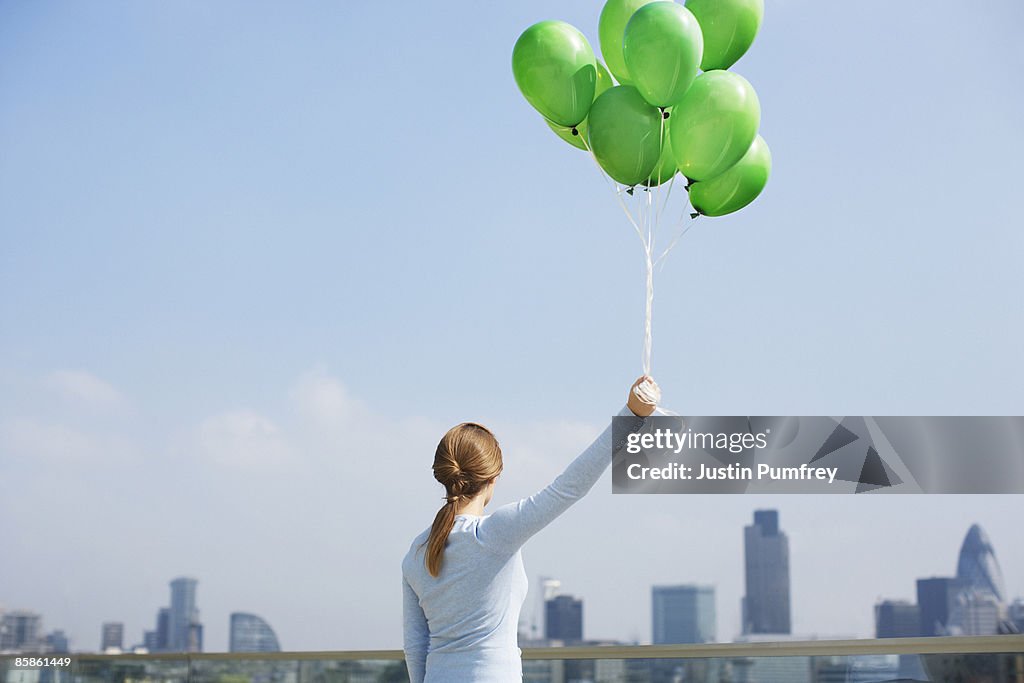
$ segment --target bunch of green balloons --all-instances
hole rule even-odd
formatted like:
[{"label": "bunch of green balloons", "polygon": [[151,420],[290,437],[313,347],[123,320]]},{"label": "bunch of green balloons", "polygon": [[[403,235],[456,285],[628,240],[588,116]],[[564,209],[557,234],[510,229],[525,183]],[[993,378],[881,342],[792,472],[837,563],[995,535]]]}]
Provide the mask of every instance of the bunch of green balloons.
[{"label": "bunch of green balloons", "polygon": [[513,48],[512,64],[516,83],[529,103],[540,113],[558,136],[579,149],[590,150],[607,175],[626,186],[663,184],[679,172],[687,179],[691,203],[697,213],[718,217],[744,208],[762,192],[770,173],[771,158],[767,143],[759,136],[760,106],[755,90],[745,78],[727,70],[750,48],[763,18],[764,0],[686,0],[684,5],[667,0],[607,0],[599,18],[599,40],[606,66],[597,60],[584,34],[563,21],[541,21],[524,31]]}]

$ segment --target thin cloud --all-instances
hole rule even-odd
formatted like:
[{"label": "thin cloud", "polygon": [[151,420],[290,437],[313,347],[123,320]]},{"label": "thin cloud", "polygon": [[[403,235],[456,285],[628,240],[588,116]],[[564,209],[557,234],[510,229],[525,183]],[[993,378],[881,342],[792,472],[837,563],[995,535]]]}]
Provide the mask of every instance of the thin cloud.
[{"label": "thin cloud", "polygon": [[37,467],[44,473],[48,465],[71,465],[80,464],[92,466],[127,462],[135,458],[137,451],[131,439],[121,434],[106,432],[92,432],[55,421],[34,417],[13,417],[0,422],[0,452],[11,459]]},{"label": "thin cloud", "polygon": [[82,370],[58,370],[50,373],[44,378],[43,383],[46,388],[68,402],[85,407],[107,411],[124,409],[128,404],[126,397],[112,385],[92,373]]},{"label": "thin cloud", "polygon": [[197,429],[198,449],[203,460],[227,467],[260,468],[271,468],[294,464],[296,453],[279,426],[269,417],[247,410],[233,410],[204,419]]},{"label": "thin cloud", "polygon": [[364,421],[370,416],[370,411],[364,403],[353,396],[349,390],[337,379],[321,368],[306,373],[297,380],[289,392],[288,396],[292,407],[300,419],[322,429],[333,431],[353,423]]}]

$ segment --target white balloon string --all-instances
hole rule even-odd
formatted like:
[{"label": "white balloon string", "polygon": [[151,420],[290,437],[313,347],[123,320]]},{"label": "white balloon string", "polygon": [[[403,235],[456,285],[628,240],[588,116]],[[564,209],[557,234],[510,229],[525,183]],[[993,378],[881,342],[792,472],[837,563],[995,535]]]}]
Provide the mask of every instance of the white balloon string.
[{"label": "white balloon string", "polygon": [[602,177],[615,196],[621,208],[643,243],[644,239],[639,223],[630,211],[628,207],[622,199],[620,194],[629,188],[619,188],[604,171],[585,137],[581,135],[581,140]]},{"label": "white balloon string", "polygon": [[687,232],[695,225],[695,221],[701,216],[692,217],[687,209],[690,205],[689,198],[687,195],[687,202],[684,203],[678,220],[676,224],[676,229],[678,232],[669,245],[658,257],[655,262],[655,265],[661,264],[663,269],[664,265],[663,262],[676,245]]},{"label": "white balloon string", "polygon": [[645,189],[642,196],[633,195],[637,200],[638,212],[641,216],[641,223],[646,233],[646,238],[641,240],[644,251],[645,267],[645,284],[646,288],[645,299],[644,331],[641,361],[643,374],[649,375],[651,371],[651,358],[652,336],[651,321],[652,315],[651,299],[653,295],[653,287],[651,261],[653,230],[649,189]]},{"label": "white balloon string", "polygon": [[667,256],[672,250],[683,236],[694,226],[696,219],[690,219],[686,227],[679,232],[669,245],[659,256],[655,261],[655,265],[662,263]]},{"label": "white balloon string", "polygon": [[655,236],[654,227],[655,215],[653,211],[653,201],[652,203],[653,193],[649,187],[644,190],[644,194],[646,199],[647,230],[648,228],[647,243],[649,248],[653,250],[655,242]]},{"label": "white balloon string", "polygon": [[[651,375],[652,328],[653,290],[653,274],[652,249],[653,231],[649,225],[649,239],[645,247],[646,287],[644,334],[643,371],[645,375]],[[650,213],[650,195],[648,191],[648,212]]]},{"label": "white balloon string", "polygon": [[[677,175],[679,173],[675,173],[669,181],[665,197],[661,203],[661,207],[659,210],[659,225],[661,217],[665,210],[669,202]],[[661,188],[659,184],[659,193]]]},{"label": "white balloon string", "polygon": [[[581,136],[584,147],[592,159],[599,172],[615,196],[620,206],[640,240],[644,252],[645,266],[645,288],[644,333],[641,361],[644,375],[651,375],[653,301],[654,291],[653,278],[655,265],[667,255],[686,231],[677,236],[656,261],[654,257],[654,246],[657,229],[660,225],[661,216],[667,205],[675,179],[675,173],[671,181],[664,202],[656,201],[650,188],[645,188],[646,198],[636,196],[637,202],[636,211],[631,211],[622,194],[633,194],[632,189],[620,186],[611,179],[605,172],[585,137]],[[659,142],[664,143],[664,119],[661,120],[659,135]],[[660,196],[660,181],[657,190]]]}]

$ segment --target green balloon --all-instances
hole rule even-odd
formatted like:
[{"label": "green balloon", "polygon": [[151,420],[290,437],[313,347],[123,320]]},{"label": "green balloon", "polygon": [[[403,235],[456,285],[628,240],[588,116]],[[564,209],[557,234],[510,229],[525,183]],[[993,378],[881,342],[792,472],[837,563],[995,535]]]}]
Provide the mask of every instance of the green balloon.
[{"label": "green balloon", "polygon": [[609,69],[620,84],[631,85],[632,81],[623,57],[623,40],[626,25],[634,12],[641,7],[656,0],[608,0],[602,10],[599,20],[599,41],[602,54]]},{"label": "green balloon", "polygon": [[543,21],[529,27],[518,39],[513,50],[512,63],[515,80],[527,101],[548,120],[562,126],[575,126],[584,120],[593,101],[596,82],[596,62],[592,49],[584,36],[573,26],[561,21]]},{"label": "green balloon", "polygon": [[764,188],[771,172],[771,157],[769,148],[761,136],[757,136],[747,153],[733,166],[723,173],[709,180],[693,183],[688,190],[691,204],[698,213],[709,216],[721,216],[740,210],[752,202]]},{"label": "green balloon", "polygon": [[725,171],[739,160],[750,147],[758,131],[760,120],[760,105],[755,91],[747,80],[732,72],[716,70],[706,72],[697,77],[679,104],[672,109],[669,124],[674,155],[680,171],[687,177],[694,180],[707,180]]},{"label": "green balloon", "polygon": [[649,187],[658,186],[671,180],[678,170],[672,150],[670,140],[669,128],[666,121],[662,129],[662,148],[661,155],[658,162],[648,178],[643,184]]},{"label": "green balloon", "polygon": [[[587,121],[585,120],[576,126],[559,126],[546,119],[547,125],[561,138],[578,149],[587,150],[586,136],[587,132]],[[596,62],[597,70],[597,78],[595,92],[595,99],[613,85],[612,76],[600,61]],[[576,134],[572,133],[575,128]]]},{"label": "green balloon", "polygon": [[762,21],[764,12],[764,0],[686,0],[685,5],[695,16],[701,27],[704,39],[704,51],[700,69],[706,71],[729,68],[744,55],[754,41]]},{"label": "green balloon", "polygon": [[661,157],[661,138],[662,116],[658,109],[648,104],[634,87],[620,85],[609,89],[594,102],[589,117],[589,137],[593,152],[598,162],[611,178],[622,184],[632,186],[647,180]]},{"label": "green balloon", "polygon": [[632,81],[648,103],[663,108],[672,106],[680,101],[696,76],[703,52],[703,39],[700,26],[691,12],[681,5],[671,2],[654,2],[638,9],[626,25],[623,41],[623,56]]}]

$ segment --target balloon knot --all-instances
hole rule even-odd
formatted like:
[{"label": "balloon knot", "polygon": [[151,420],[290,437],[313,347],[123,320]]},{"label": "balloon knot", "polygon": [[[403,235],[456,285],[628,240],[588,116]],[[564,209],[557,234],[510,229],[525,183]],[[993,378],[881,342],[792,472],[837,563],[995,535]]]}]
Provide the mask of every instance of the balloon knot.
[{"label": "balloon knot", "polygon": [[578,136],[579,134],[578,130],[575,126],[571,128],[571,134],[574,136]]},{"label": "balloon knot", "polygon": [[634,192],[634,188],[632,186],[625,191],[631,196],[633,196]]},{"label": "balloon knot", "polygon": [[670,116],[670,112],[666,111],[667,110],[662,110],[663,119],[668,119]]},{"label": "balloon knot", "polygon": [[698,212],[694,212],[690,214],[691,219],[697,219],[701,214]]}]

